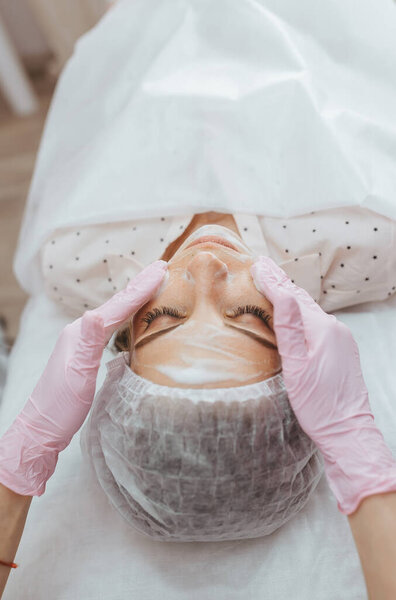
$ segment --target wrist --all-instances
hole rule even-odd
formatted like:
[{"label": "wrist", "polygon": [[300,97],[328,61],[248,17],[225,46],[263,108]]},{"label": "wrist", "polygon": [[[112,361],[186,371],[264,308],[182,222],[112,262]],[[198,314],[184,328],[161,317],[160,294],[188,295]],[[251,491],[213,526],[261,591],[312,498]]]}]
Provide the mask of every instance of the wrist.
[{"label": "wrist", "polygon": [[21,433],[17,420],[10,427],[0,440],[0,483],[17,495],[24,496],[42,495],[45,490],[46,481],[50,478],[54,471],[58,460],[58,449],[49,446],[43,447]]},{"label": "wrist", "polygon": [[396,491],[396,460],[386,443],[380,430],[376,427],[371,426],[367,428],[356,429],[337,437],[331,451],[327,450],[323,451],[325,472],[329,485],[337,500],[339,509],[343,514],[348,515],[355,511],[362,499],[370,495],[392,491]]}]

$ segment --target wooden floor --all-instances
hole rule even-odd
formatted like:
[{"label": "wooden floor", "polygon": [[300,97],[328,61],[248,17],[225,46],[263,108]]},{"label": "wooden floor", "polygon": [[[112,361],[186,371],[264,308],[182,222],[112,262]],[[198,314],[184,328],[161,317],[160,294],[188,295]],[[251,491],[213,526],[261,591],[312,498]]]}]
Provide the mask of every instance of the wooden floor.
[{"label": "wooden floor", "polygon": [[36,155],[45,119],[54,88],[54,81],[47,78],[40,77],[33,81],[40,100],[40,109],[36,114],[28,117],[17,117],[12,114],[2,99],[0,99],[0,257],[0,320],[5,322],[5,332],[8,343],[12,344],[18,332],[20,316],[27,298],[26,294],[20,287],[13,274],[12,263],[18,237],[20,224],[34,167]]}]

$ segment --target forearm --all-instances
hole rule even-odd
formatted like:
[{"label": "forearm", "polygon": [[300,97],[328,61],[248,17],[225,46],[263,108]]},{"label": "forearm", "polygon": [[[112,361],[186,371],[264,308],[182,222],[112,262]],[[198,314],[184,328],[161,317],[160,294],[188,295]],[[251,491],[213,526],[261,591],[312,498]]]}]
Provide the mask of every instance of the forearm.
[{"label": "forearm", "polygon": [[[7,562],[13,562],[15,557],[22,534],[32,498],[32,496],[23,496],[14,492],[0,483],[0,559]],[[0,564],[0,597],[1,599],[11,568]]]},{"label": "forearm", "polygon": [[381,494],[376,494],[363,499],[356,511],[348,517],[349,522],[359,555],[366,583],[369,600],[394,600],[396,596],[396,492]]}]

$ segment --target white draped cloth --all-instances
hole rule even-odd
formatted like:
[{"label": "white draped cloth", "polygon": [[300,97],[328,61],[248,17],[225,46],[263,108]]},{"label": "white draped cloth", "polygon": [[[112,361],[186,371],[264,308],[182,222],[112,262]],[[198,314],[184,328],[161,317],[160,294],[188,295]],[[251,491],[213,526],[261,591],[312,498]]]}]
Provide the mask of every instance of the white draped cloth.
[{"label": "white draped cloth", "polygon": [[289,217],[336,207],[363,207],[396,220],[396,96],[396,35],[396,10],[390,0],[369,0],[358,6],[338,0],[319,6],[315,1],[264,0],[120,0],[93,29],[81,37],[59,81],[42,138],[15,261],[16,274],[25,289],[35,293],[44,285],[38,256],[43,243],[60,227],[199,213],[210,210],[277,217]]}]

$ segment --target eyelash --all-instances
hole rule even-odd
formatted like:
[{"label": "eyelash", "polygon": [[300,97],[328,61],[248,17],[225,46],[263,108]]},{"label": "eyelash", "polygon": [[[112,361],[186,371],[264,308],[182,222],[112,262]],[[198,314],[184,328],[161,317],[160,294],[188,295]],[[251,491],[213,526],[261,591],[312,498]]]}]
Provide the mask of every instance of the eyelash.
[{"label": "eyelash", "polygon": [[258,317],[266,324],[272,317],[263,309],[255,305],[246,305],[244,306],[240,306],[235,309],[232,314],[233,318],[241,315],[247,313],[253,314]]},{"label": "eyelash", "polygon": [[159,308],[154,308],[153,311],[148,311],[142,319],[143,322],[147,323],[146,330],[150,324],[157,318],[163,315],[168,315],[177,318],[183,318],[184,316],[177,309],[170,307],[163,306]]},{"label": "eyelash", "polygon": [[[157,318],[161,316],[166,315],[181,319],[185,316],[176,309],[172,307],[162,306],[162,307],[153,309],[152,311],[148,311],[142,319],[147,325],[146,330],[152,322]],[[253,314],[262,320],[266,325],[271,318],[271,316],[263,309],[255,305],[246,305],[244,306],[239,306],[233,310],[231,318],[234,318],[247,313]]]}]

